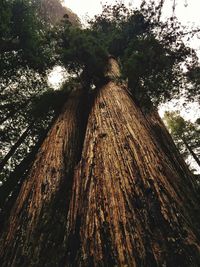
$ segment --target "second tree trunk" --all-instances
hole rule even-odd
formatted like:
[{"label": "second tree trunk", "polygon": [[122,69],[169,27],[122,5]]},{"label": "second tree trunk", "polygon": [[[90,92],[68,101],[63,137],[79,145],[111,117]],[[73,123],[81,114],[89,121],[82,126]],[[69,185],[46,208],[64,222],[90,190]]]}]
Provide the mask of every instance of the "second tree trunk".
[{"label": "second tree trunk", "polygon": [[[89,117],[81,161],[75,173],[72,197],[68,217],[69,223],[68,232],[68,254],[66,266],[129,266],[133,267],[178,266],[200,266],[199,242],[198,235],[188,209],[188,205],[193,209],[192,204],[196,205],[193,189],[183,189],[187,185],[182,177],[182,173],[174,167],[171,161],[158,143],[156,136],[152,132],[146,119],[130,97],[125,89],[111,81],[99,91]],[[185,204],[189,198],[189,205]]]}]

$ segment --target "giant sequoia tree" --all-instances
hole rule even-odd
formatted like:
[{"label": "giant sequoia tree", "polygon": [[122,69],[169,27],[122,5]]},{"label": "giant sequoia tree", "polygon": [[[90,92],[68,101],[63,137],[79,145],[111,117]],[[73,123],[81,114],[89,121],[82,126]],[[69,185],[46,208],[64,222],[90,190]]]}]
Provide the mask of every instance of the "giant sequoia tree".
[{"label": "giant sequoia tree", "polygon": [[[195,180],[178,151],[158,114],[156,105],[180,92],[187,82],[185,68],[192,69],[198,68],[198,64],[194,51],[186,47],[181,38],[185,33],[173,16],[167,23],[160,22],[163,0],[157,7],[154,3],[146,8],[144,2],[139,10],[127,10],[124,5],[105,6],[102,14],[89,23],[88,28],[82,29],[73,25],[65,18],[62,25],[53,35],[56,39],[58,49],[56,57],[62,61],[69,73],[73,74],[73,82],[67,83],[68,93],[62,95],[63,101],[59,101],[61,108],[57,109],[53,123],[38,152],[23,174],[23,179],[19,179],[17,192],[12,187],[11,177],[5,179],[3,186],[9,180],[12,201],[9,203],[9,195],[4,201],[5,207],[2,212],[4,220],[2,224],[0,254],[2,266],[115,266],[170,266],[199,266],[200,262],[199,201]],[[38,102],[33,102],[31,111],[39,109]],[[42,98],[44,102],[46,98],[45,93]]]}]

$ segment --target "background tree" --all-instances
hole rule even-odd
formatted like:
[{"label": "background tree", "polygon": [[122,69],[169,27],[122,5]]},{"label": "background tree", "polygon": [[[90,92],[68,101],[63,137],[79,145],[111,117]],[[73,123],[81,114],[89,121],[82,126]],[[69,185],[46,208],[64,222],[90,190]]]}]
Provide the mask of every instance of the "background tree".
[{"label": "background tree", "polygon": [[181,117],[179,112],[175,111],[176,112],[166,112],[164,116],[164,119],[171,134],[178,148],[185,159],[187,159],[189,155],[193,158],[193,159],[198,165],[200,168],[200,142],[199,137],[200,133],[199,124],[197,123],[192,123],[189,121],[185,121],[183,117]]}]

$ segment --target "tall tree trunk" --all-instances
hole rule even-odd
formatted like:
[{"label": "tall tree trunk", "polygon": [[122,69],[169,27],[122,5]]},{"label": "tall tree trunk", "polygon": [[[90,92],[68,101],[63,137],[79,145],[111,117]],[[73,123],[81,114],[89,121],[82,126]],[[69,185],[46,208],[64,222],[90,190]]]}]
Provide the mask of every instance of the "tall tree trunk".
[{"label": "tall tree trunk", "polygon": [[8,224],[4,230],[1,238],[0,251],[1,258],[0,262],[2,267],[14,266],[12,267],[49,266],[54,267],[63,265],[60,263],[63,253],[62,241],[64,237],[63,233],[66,226],[66,217],[67,213],[74,167],[80,156],[83,129],[84,125],[83,122],[84,116],[82,106],[85,106],[84,97],[82,90],[73,91],[66,104],[62,112],[52,127],[47,137],[43,143],[29,174],[27,179],[23,183],[21,190],[11,213]]},{"label": "tall tree trunk", "polygon": [[198,165],[200,168],[200,161],[198,157],[192,149],[184,137],[181,138],[186,147],[190,153],[191,155]]},{"label": "tall tree trunk", "polygon": [[[168,152],[159,141],[159,137],[152,129],[151,124],[131,98],[125,86],[117,83],[119,73],[119,69],[115,60],[110,57],[110,65],[106,75],[109,82],[98,91],[89,118],[81,157],[80,159],[81,141],[80,123],[78,119],[81,113],[79,109],[79,101],[76,97],[71,98],[44,142],[27,180],[23,184],[21,191],[11,214],[8,226],[4,231],[0,245],[1,263],[2,267],[33,267],[58,267],[70,266],[79,267],[107,266],[154,267],[159,266],[173,267],[200,266],[200,249],[198,229],[194,223],[195,217],[195,209],[198,205],[197,200],[192,187],[185,189],[191,182],[189,173],[183,177],[184,168],[181,160],[174,163]],[[169,153],[176,153],[171,149]],[[174,158],[180,157],[178,153]],[[166,143],[170,142],[166,137]]]},{"label": "tall tree trunk", "polygon": [[195,216],[194,208],[191,203],[196,207],[198,203],[192,188],[187,190],[188,196],[184,187],[188,185],[182,177],[182,172],[175,168],[171,161],[156,140],[156,134],[152,132],[146,119],[141,111],[134,103],[124,86],[114,82],[114,76],[118,76],[116,62],[109,72],[114,73],[110,82],[99,90],[89,117],[81,160],[75,172],[71,201],[68,216],[68,224],[66,241],[68,245],[65,266],[109,266],[154,267],[159,266],[176,267],[200,266],[200,250],[199,235],[193,220]]}]

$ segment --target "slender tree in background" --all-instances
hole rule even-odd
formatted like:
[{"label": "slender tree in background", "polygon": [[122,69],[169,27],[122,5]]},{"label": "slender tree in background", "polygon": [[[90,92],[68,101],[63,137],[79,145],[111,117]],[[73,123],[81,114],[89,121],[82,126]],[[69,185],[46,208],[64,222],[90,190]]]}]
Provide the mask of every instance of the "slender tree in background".
[{"label": "slender tree in background", "polygon": [[[146,6],[144,1],[139,10],[129,10],[123,4],[104,6],[103,13],[90,22],[88,28],[83,29],[73,25],[67,20],[52,34],[51,41],[57,44],[57,55],[73,78],[66,83],[67,94],[58,92],[63,101],[58,101],[59,108],[51,108],[56,100],[56,93],[47,91],[31,103],[30,111],[34,114],[41,113],[45,115],[56,109],[57,117],[41,146],[30,169],[26,170],[27,176],[21,183],[21,187],[15,195],[15,201],[9,212],[4,212],[5,218],[1,232],[0,247],[1,263],[3,267],[12,266],[126,266],[146,267],[159,266],[175,266],[183,267],[200,265],[199,199],[194,177],[187,167],[157,112],[157,104],[167,100],[180,92],[181,88],[186,88],[187,78],[192,70],[199,68],[195,52],[184,45],[181,36],[186,34],[174,17],[165,23],[160,21],[163,1]],[[49,99],[46,109],[40,108]],[[189,71],[182,69],[183,62]],[[6,178],[3,185],[10,179]]]},{"label": "slender tree in background", "polygon": [[171,133],[173,138],[179,149],[185,158],[186,158],[190,155],[193,159],[198,165],[200,168],[200,150],[199,152],[200,145],[199,134],[200,136],[200,131],[198,123],[192,123],[188,121],[185,121],[183,117],[182,118],[178,112],[166,112],[164,118]]}]

